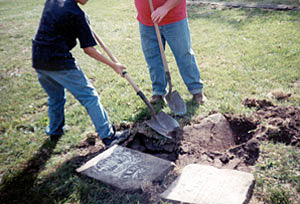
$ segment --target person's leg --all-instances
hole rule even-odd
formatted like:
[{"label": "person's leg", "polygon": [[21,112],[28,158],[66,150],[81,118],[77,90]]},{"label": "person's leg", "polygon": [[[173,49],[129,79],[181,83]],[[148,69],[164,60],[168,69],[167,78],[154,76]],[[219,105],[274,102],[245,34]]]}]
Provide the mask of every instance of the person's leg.
[{"label": "person's leg", "polygon": [[[161,55],[157,38],[154,26],[146,26],[140,23],[139,22],[139,26],[141,42],[142,48],[146,62],[147,63],[152,83],[152,87],[153,95],[158,95],[162,96],[162,95],[166,94],[166,89],[167,83],[164,69],[161,57]],[[163,43],[164,45],[165,43],[165,39],[162,39]]]},{"label": "person's leg", "polygon": [[[62,96],[62,89],[63,91],[63,105],[65,102],[65,93],[64,88],[68,89],[81,104],[86,108],[91,119],[95,127],[99,137],[102,139],[104,144],[109,147],[115,144],[119,144],[129,137],[130,133],[128,130],[122,131],[116,131],[112,124],[111,124],[109,120],[106,112],[99,100],[99,96],[94,88],[80,68],[72,70],[52,71],[37,70],[40,81],[42,81],[42,85],[45,89],[48,94],[55,96],[59,95]],[[60,91],[57,88],[57,93],[54,89],[53,90],[49,84],[55,85],[61,88]],[[59,127],[61,127],[61,131],[64,123],[64,116],[63,121]],[[55,110],[59,110],[56,108],[52,109],[51,114]],[[53,121],[61,121],[59,120],[50,120]],[[44,79],[47,78],[47,81]]]},{"label": "person's leg", "polygon": [[161,32],[164,37],[169,45],[173,53],[181,75],[190,93],[194,95],[202,92],[203,85],[200,78],[200,74],[196,60],[191,45],[190,32],[187,19],[174,23],[162,26],[161,27]]},{"label": "person's leg", "polygon": [[60,84],[71,92],[74,97],[85,107],[95,127],[98,134],[101,139],[108,137],[114,134],[112,126],[110,122],[107,114],[104,108],[100,102],[99,97],[95,89],[80,68],[76,69],[68,70],[56,71],[58,72],[52,72],[51,76]]},{"label": "person's leg", "polygon": [[48,107],[49,125],[46,130],[46,134],[53,136],[59,136],[63,134],[63,127],[65,122],[64,109],[64,105],[66,100],[65,97],[65,92],[64,87],[63,87],[58,83],[42,71],[37,70],[38,78],[39,81],[41,85],[45,91],[48,95]]}]

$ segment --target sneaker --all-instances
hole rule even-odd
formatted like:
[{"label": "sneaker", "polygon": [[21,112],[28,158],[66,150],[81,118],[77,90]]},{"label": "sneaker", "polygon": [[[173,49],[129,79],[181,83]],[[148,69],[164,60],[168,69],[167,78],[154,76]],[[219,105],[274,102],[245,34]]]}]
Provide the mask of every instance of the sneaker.
[{"label": "sneaker", "polygon": [[102,139],[102,141],[105,145],[108,148],[116,144],[120,144],[128,138],[130,134],[130,131],[129,130],[119,131],[115,131],[115,128],[114,130],[115,134],[109,137]]},{"label": "sneaker", "polygon": [[55,135],[49,135],[50,137],[50,141],[55,142],[56,142],[60,139],[63,134],[59,134]]},{"label": "sneaker", "polygon": [[46,134],[50,136],[50,140],[53,141],[58,141],[61,137],[63,135],[70,130],[71,130],[71,127],[68,125],[64,125],[64,126],[61,131],[57,131],[59,132],[55,134],[49,134],[50,130],[49,127],[47,127],[45,133],[46,131]]},{"label": "sneaker", "polygon": [[196,103],[200,105],[205,103],[207,100],[207,99],[202,93],[202,92],[198,94],[194,94],[193,96],[193,99]]},{"label": "sneaker", "polygon": [[164,103],[164,101],[163,96],[159,95],[153,95],[150,100],[150,102],[152,105],[160,103]]}]

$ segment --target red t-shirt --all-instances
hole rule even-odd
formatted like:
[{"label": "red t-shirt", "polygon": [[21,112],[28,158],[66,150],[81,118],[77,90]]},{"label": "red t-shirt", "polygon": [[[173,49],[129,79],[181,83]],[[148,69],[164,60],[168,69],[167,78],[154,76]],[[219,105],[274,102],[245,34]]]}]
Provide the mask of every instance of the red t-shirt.
[{"label": "red t-shirt", "polygon": [[[163,18],[159,25],[163,25],[177,22],[187,17],[186,0],[182,0],[178,5],[169,11],[167,15]],[[151,11],[149,3],[149,0],[135,0],[135,4],[137,11],[137,20],[141,23],[148,26],[154,26],[153,22],[151,18]],[[154,10],[159,7],[163,5],[167,0],[152,0],[153,4]]]}]

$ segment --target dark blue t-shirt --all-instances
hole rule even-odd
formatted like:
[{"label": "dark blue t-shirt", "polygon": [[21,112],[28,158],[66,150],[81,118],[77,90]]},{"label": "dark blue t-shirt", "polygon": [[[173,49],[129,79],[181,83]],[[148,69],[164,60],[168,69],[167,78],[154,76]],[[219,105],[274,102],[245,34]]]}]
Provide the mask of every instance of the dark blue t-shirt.
[{"label": "dark blue t-shirt", "polygon": [[70,50],[76,46],[76,39],[79,39],[81,49],[82,48],[86,48],[97,44],[91,31],[87,17],[77,4],[75,0],[47,0],[46,2],[37,33],[34,38],[32,44],[32,65],[35,69],[52,70],[63,70],[76,68],[75,60],[70,52]]}]

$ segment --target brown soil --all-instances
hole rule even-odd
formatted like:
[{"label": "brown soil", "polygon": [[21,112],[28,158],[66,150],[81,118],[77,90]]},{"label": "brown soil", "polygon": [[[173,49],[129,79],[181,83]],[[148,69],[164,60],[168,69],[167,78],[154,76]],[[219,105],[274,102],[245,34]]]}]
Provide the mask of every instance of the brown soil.
[{"label": "brown soil", "polygon": [[[300,120],[300,110],[292,106],[285,107],[275,106],[271,101],[251,99],[248,98],[242,103],[249,108],[256,108],[251,116],[227,114],[213,113],[204,118],[197,118],[189,125],[175,131],[172,136],[172,140],[161,136],[149,128],[143,123],[136,123],[130,126],[117,127],[120,129],[129,127],[131,130],[131,137],[122,145],[130,148],[165,159],[175,162],[180,169],[190,163],[207,164],[221,168],[237,169],[244,171],[251,171],[250,166],[254,165],[259,156],[259,148],[261,140],[271,140],[275,142],[281,142],[289,145],[300,146],[300,138],[299,134]],[[87,154],[95,152],[103,147],[100,140],[95,143],[95,136],[89,138],[81,143],[78,147],[83,148]]]}]

